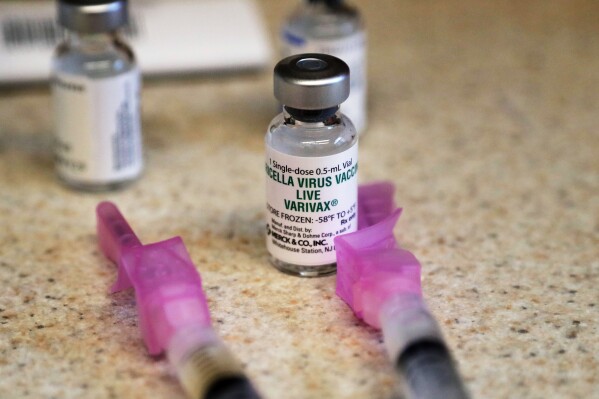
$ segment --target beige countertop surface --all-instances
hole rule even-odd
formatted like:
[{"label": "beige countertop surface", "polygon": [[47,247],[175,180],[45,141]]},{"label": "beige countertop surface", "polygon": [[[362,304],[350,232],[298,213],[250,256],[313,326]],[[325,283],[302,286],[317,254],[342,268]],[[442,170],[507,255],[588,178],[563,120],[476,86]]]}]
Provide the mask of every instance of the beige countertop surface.
[{"label": "beige countertop surface", "polygon": [[[437,1],[379,0],[355,2],[364,11],[369,31],[369,128],[360,145],[360,181],[391,180],[396,184],[396,199],[405,210],[397,229],[399,241],[422,261],[424,293],[448,340],[470,392],[474,398],[599,398],[599,1]],[[122,191],[98,194],[77,193],[57,184],[52,165],[50,96],[46,88],[0,89],[0,398],[183,398],[183,393],[165,360],[150,358],[139,335],[137,314],[131,292],[110,295],[106,292],[116,276],[115,267],[98,252],[93,208],[101,199],[116,201],[144,243],[181,235],[203,279],[216,330],[240,360],[265,398],[401,398],[401,387],[384,352],[380,333],[360,322],[334,293],[335,277],[304,279],[283,275],[269,265],[264,242],[264,203],[263,134],[275,111],[270,72],[145,82],[143,94],[143,121],[147,169],[141,181]],[[273,38],[280,20],[296,2],[261,1]]]}]

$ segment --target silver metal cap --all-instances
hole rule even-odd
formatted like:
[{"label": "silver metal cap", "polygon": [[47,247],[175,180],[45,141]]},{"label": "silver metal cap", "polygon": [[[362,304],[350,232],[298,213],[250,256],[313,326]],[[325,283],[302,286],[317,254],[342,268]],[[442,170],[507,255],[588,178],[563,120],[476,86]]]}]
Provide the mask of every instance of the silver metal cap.
[{"label": "silver metal cap", "polygon": [[127,0],[58,0],[58,22],[67,29],[83,33],[99,33],[114,30],[123,26],[128,22],[128,13]]},{"label": "silver metal cap", "polygon": [[350,71],[346,63],[334,56],[315,53],[307,53],[288,57],[282,60],[274,68],[274,95],[283,105],[294,108],[306,110],[316,110],[329,108],[339,105],[348,98],[350,90]]}]

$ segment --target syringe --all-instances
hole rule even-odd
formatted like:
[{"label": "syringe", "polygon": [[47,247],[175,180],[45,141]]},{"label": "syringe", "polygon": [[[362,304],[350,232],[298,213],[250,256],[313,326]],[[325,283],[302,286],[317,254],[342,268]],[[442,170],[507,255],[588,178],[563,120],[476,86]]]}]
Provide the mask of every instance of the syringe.
[{"label": "syringe", "polygon": [[182,385],[191,399],[260,399],[238,363],[213,330],[205,295],[202,289],[201,278],[194,266],[180,236],[152,244],[143,245],[115,205],[109,202],[101,202],[97,208],[97,233],[100,246],[105,255],[118,265],[118,279],[112,288],[114,292],[134,287],[141,331],[150,355],[158,355],[164,352],[175,369]]},{"label": "syringe", "polygon": [[437,323],[422,299],[420,275],[421,265],[413,254],[399,247],[393,235],[393,229],[401,213],[400,207],[393,212],[393,186],[387,182],[360,187],[358,196],[359,228],[357,232],[335,237],[337,260],[337,293],[352,309],[357,316],[373,327],[382,329],[384,341],[388,354],[405,381],[409,398],[414,399],[467,399],[468,395],[455,366]]}]

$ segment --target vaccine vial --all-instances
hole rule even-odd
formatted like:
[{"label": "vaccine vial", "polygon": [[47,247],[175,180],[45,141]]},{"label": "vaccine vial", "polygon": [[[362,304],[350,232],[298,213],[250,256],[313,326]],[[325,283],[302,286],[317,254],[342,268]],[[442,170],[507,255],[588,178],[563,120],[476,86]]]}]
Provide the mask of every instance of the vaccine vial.
[{"label": "vaccine vial", "polygon": [[341,111],[349,117],[360,134],[364,132],[367,122],[367,89],[366,66],[366,36],[363,21],[359,12],[354,8],[349,6],[342,0],[305,0],[286,21],[283,27],[281,35],[283,57],[295,54],[312,52],[329,54],[338,57],[347,63],[351,72],[351,89],[349,98],[341,105]]},{"label": "vaccine vial", "polygon": [[336,269],[334,239],[337,235],[357,231],[357,193],[358,137],[351,120],[339,111],[339,105],[348,97],[350,73],[347,64],[332,55],[309,53],[287,57],[279,62],[274,69],[274,95],[283,105],[283,112],[274,118],[265,137],[266,152],[267,248],[271,256],[271,263],[281,271],[294,275],[313,277],[334,273]]},{"label": "vaccine vial", "polygon": [[140,73],[131,49],[118,32],[128,21],[127,0],[58,0],[58,23],[66,29],[65,40],[57,46],[52,65],[52,86],[55,120],[55,164],[59,178],[73,188],[94,191],[116,189],[131,182],[140,176],[143,167],[140,119]]}]

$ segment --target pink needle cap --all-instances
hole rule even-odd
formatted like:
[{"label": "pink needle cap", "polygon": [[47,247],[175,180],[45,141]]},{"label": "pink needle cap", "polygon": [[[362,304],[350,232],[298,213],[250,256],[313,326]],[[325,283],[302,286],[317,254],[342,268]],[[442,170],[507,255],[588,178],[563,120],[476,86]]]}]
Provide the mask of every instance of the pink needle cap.
[{"label": "pink needle cap", "polygon": [[337,283],[336,292],[352,309],[357,316],[373,327],[381,328],[380,316],[383,305],[390,299],[399,295],[410,294],[421,297],[420,264],[413,254],[399,247],[393,235],[393,229],[403,209],[398,208],[393,211],[393,186],[389,183],[376,183],[371,185],[361,186],[358,193],[359,209],[359,230],[353,233],[337,236],[335,242],[337,261]]},{"label": "pink needle cap", "polygon": [[97,207],[97,232],[100,246],[105,255],[119,266],[118,279],[110,290],[114,292],[133,287],[135,292],[141,331],[149,353],[155,355],[162,353],[167,347],[175,332],[190,327],[211,327],[211,322],[205,295],[202,289],[201,278],[191,260],[181,238],[177,237],[152,244],[142,245],[129,225],[115,205],[109,202],[102,202]]},{"label": "pink needle cap", "polygon": [[381,221],[392,214],[396,207],[393,198],[395,188],[393,184],[389,182],[376,182],[359,186],[358,195],[358,229],[362,229],[366,227],[371,226]]}]

